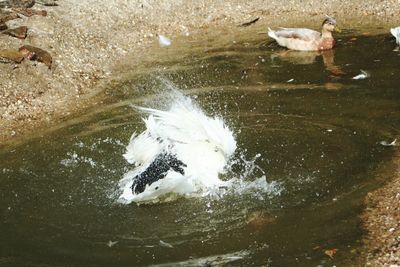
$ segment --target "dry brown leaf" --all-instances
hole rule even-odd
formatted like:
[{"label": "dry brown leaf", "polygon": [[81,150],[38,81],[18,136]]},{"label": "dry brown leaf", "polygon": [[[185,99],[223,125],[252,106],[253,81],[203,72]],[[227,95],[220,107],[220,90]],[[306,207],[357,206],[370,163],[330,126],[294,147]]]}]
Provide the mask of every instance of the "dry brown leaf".
[{"label": "dry brown leaf", "polygon": [[332,248],[334,249],[325,250],[324,254],[328,256],[332,259],[333,259],[333,256],[337,253],[337,249],[336,248]]},{"label": "dry brown leaf", "polygon": [[340,67],[336,66],[333,67],[328,70],[333,74],[333,75],[338,76],[346,74]]}]

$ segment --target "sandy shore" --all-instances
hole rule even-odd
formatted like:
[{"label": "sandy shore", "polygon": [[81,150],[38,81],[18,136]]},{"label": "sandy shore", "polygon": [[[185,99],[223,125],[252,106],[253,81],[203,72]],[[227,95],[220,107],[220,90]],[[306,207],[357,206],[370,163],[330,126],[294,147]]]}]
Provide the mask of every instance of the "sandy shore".
[{"label": "sandy shore", "polygon": [[395,169],[395,173],[387,174],[389,177],[394,175],[394,178],[388,182],[381,188],[368,194],[366,198],[366,208],[362,217],[366,229],[368,234],[364,238],[364,243],[366,247],[367,254],[366,259],[366,266],[380,266],[395,267],[400,266],[400,150],[397,144],[393,149],[395,149],[395,154],[391,169]]},{"label": "sandy shore", "polygon": [[[56,123],[64,117],[93,104],[96,100],[95,96],[107,82],[118,76],[121,63],[127,58],[136,58],[138,62],[144,57],[152,57],[147,51],[150,45],[157,41],[157,34],[163,34],[170,37],[190,35],[194,32],[206,31],[211,27],[232,27],[260,16],[259,24],[267,26],[298,25],[304,26],[321,20],[326,13],[335,16],[343,28],[355,28],[368,29],[369,25],[379,25],[385,33],[389,27],[400,25],[400,0],[377,1],[373,0],[342,1],[338,0],[322,1],[313,0],[307,1],[284,0],[278,1],[222,1],[202,0],[198,1],[146,0],[133,1],[127,0],[84,0],[58,0],[58,6],[43,6],[36,3],[33,8],[47,11],[47,16],[22,17],[7,22],[8,27],[28,26],[28,37],[23,40],[6,35],[0,35],[0,49],[17,49],[23,45],[32,45],[43,49],[51,54],[53,61],[51,69],[41,63],[26,60],[19,64],[0,64],[0,145],[26,135],[33,130],[38,131]],[[367,230],[372,241],[379,232],[375,233],[374,225],[382,223],[371,218],[384,216],[373,211],[381,201],[382,191],[369,195],[369,208],[365,216]],[[392,186],[380,190],[388,190],[388,197],[396,201],[400,187],[399,176]],[[369,262],[374,266],[380,266],[379,260],[390,262],[375,252],[376,257],[370,257]],[[378,245],[384,255],[388,253],[383,242]],[[388,207],[396,206],[398,216],[400,200]],[[399,234],[400,225],[398,224],[392,234]],[[399,243],[397,243],[397,264],[399,264]],[[367,244],[370,248],[375,249],[376,245]]]}]

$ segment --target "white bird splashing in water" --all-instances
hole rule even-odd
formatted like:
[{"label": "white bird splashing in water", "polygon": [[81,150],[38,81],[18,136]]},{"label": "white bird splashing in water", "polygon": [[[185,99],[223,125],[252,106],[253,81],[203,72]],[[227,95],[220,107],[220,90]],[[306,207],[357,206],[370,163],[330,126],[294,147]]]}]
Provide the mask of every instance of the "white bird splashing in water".
[{"label": "white bird splashing in water", "polygon": [[161,198],[166,199],[175,195],[207,194],[222,187],[226,187],[228,183],[219,179],[219,175],[223,173],[228,162],[236,150],[236,143],[233,133],[225,124],[222,118],[208,116],[187,97],[182,97],[174,102],[168,111],[140,107],[136,108],[149,116],[144,120],[146,130],[140,134],[133,134],[124,156],[128,162],[135,165],[134,169],[126,174],[119,184],[122,193],[119,198],[119,202],[123,203],[138,202],[158,202]]}]

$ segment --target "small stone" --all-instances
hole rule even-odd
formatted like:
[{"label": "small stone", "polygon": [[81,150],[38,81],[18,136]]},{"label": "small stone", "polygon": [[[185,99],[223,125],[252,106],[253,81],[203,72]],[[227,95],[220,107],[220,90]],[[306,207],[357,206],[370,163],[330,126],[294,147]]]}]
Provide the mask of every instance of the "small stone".
[{"label": "small stone", "polygon": [[57,1],[51,0],[36,0],[36,3],[46,6],[57,6],[59,5],[55,2]]},{"label": "small stone", "polygon": [[8,26],[4,23],[0,23],[0,31],[2,31],[8,29]]},{"label": "small stone", "polygon": [[22,53],[17,50],[9,49],[5,49],[7,50],[0,50],[0,61],[4,63],[9,63],[13,62],[20,63],[23,61],[24,57]]},{"label": "small stone", "polygon": [[30,17],[34,15],[47,16],[47,11],[43,10],[39,10],[28,8],[13,8],[12,10],[19,14],[26,16],[26,17]]},{"label": "small stone", "polygon": [[25,39],[27,35],[28,28],[25,26],[21,26],[13,29],[9,29],[2,32],[4,34],[21,39]]},{"label": "small stone", "polygon": [[10,12],[0,11],[0,24],[4,24],[6,22],[10,20],[13,20],[19,18],[18,14],[13,12]]},{"label": "small stone", "polygon": [[31,7],[35,4],[35,0],[6,0],[0,2],[0,8],[6,8],[23,7],[29,8]]},{"label": "small stone", "polygon": [[44,63],[50,70],[52,63],[52,58],[50,54],[46,51],[42,49],[33,46],[27,45],[25,45],[21,47],[20,46],[19,50],[24,56],[26,58],[30,60],[36,60],[36,61]]}]

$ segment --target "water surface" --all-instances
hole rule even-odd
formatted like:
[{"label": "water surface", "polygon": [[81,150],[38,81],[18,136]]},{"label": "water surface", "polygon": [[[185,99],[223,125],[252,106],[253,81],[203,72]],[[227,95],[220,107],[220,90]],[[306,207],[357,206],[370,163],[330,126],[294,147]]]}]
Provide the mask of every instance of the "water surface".
[{"label": "water surface", "polygon": [[[186,52],[177,56],[172,47],[159,51],[160,60],[149,68],[143,67],[140,71],[130,70],[123,81],[109,85],[104,103],[79,117],[68,121],[56,130],[13,146],[7,146],[0,151],[0,199],[1,203],[0,265],[61,266],[146,266],[150,265],[173,266],[333,266],[351,266],[357,253],[362,232],[358,216],[362,209],[362,200],[366,193],[381,184],[381,175],[389,170],[393,148],[380,145],[380,141],[391,141],[399,134],[400,84],[399,52],[393,51],[395,43],[388,35],[358,36],[349,32],[340,37],[336,50],[323,53],[296,53],[285,51],[261,37],[240,38],[220,47],[209,47],[206,41],[176,44],[187,48]],[[140,114],[131,105],[166,108],[170,102],[170,86],[175,86],[195,101],[208,115],[221,115],[235,133],[239,147],[228,175],[251,181],[264,175],[271,188],[233,192],[218,199],[205,197],[185,199],[152,205],[123,205],[116,203],[116,184],[131,167],[122,157],[131,134],[145,129]],[[352,80],[362,68],[372,75],[364,80]],[[324,254],[324,250],[338,249],[332,260]]]}]

